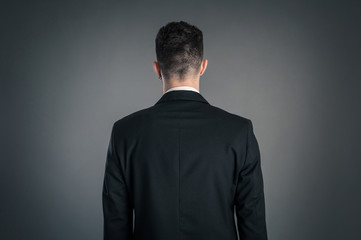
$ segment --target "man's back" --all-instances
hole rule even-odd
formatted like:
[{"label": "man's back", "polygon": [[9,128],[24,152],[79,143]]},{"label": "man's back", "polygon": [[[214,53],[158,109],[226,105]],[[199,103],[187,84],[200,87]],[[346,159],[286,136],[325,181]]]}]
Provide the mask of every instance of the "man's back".
[{"label": "man's back", "polygon": [[[240,239],[267,239],[263,185],[259,148],[249,119],[230,113],[211,105],[198,92],[183,90],[166,92],[154,106],[138,111],[119,120],[114,123],[108,150],[103,190],[104,230],[104,239],[169,240],[237,240],[237,234],[234,219],[234,206],[235,206]],[[133,207],[135,215],[135,224],[133,227]]]}]

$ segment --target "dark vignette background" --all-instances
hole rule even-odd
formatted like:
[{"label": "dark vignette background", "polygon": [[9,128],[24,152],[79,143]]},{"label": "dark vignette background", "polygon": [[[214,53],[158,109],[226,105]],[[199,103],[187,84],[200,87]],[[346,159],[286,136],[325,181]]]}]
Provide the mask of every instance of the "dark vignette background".
[{"label": "dark vignette background", "polygon": [[107,146],[113,121],[137,110],[151,106],[161,97],[162,87],[152,68],[152,62],[155,58],[154,39],[159,28],[171,20],[185,20],[199,27],[204,33],[205,58],[209,60],[208,68],[201,78],[201,93],[212,104],[253,120],[256,135],[260,146],[265,185],[266,210],[269,239],[281,240],[338,239],[361,239],[361,186],[360,140],[361,32],[360,1],[174,1],[15,1],[1,1],[0,13],[1,23],[1,93],[0,239],[102,239],[102,227],[101,192]]}]

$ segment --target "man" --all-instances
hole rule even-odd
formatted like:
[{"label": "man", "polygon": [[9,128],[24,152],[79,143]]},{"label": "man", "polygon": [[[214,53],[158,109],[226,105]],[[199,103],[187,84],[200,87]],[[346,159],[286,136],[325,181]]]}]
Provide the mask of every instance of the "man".
[{"label": "man", "polygon": [[[156,49],[157,61],[153,62],[154,70],[163,83],[163,96],[151,107],[137,111],[116,121],[113,125],[107,154],[102,198],[104,221],[104,240],[116,239],[121,240],[135,239],[141,240],[237,240],[237,228],[241,240],[267,240],[264,192],[259,146],[254,133],[251,120],[225,111],[210,104],[199,92],[199,81],[207,66],[207,60],[203,58],[203,34],[198,28],[183,21],[169,23],[161,28],[156,37]],[[235,225],[234,213],[237,218]]]}]

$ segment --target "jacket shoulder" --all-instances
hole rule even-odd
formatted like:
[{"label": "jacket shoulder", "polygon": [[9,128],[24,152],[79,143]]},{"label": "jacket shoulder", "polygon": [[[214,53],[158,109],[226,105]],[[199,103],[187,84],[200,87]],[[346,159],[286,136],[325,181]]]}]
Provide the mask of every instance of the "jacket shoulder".
[{"label": "jacket shoulder", "polygon": [[118,134],[116,135],[120,135],[124,137],[129,136],[141,131],[140,125],[141,127],[143,122],[145,122],[149,115],[151,107],[149,107],[134,112],[123,117],[113,122],[113,130]]},{"label": "jacket shoulder", "polygon": [[245,117],[228,111],[216,106],[212,105],[210,105],[210,107],[214,113],[225,119],[226,119],[230,122],[234,123],[239,126],[244,126],[248,125],[251,121],[250,119]]}]

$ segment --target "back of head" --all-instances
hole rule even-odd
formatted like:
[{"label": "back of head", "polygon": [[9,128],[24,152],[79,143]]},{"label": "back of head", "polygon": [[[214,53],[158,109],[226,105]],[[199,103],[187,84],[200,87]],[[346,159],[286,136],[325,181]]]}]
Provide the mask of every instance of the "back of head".
[{"label": "back of head", "polygon": [[185,76],[192,75],[199,71],[203,56],[203,33],[195,26],[183,21],[179,22],[170,22],[166,25],[160,28],[155,40],[157,61],[162,72],[163,78],[167,81],[172,78],[179,79],[180,81],[184,80]]}]

